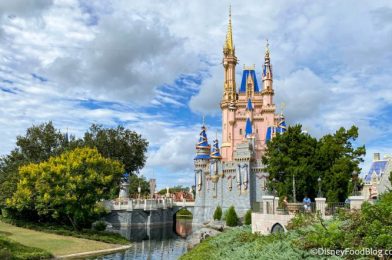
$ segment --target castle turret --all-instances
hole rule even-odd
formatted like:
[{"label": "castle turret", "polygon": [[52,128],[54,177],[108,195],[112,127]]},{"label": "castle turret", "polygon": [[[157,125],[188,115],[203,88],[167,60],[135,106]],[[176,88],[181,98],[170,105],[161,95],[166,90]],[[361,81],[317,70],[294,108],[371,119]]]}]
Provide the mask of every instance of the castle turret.
[{"label": "castle turret", "polygon": [[228,28],[226,36],[225,43],[223,49],[223,59],[222,63],[224,68],[224,87],[223,96],[220,104],[222,111],[222,152],[223,158],[230,160],[232,156],[234,144],[234,137],[235,115],[237,107],[237,96],[236,87],[235,72],[235,68],[237,64],[237,58],[235,55],[235,49],[233,39],[232,27],[231,12],[231,6],[229,12],[229,17]]},{"label": "castle turret", "polygon": [[199,135],[199,140],[197,144],[196,145],[196,152],[197,154],[194,160],[209,160],[210,158],[210,145],[208,144],[208,140],[206,132],[206,128],[204,124],[204,122],[201,128],[201,131]]},{"label": "castle turret", "polygon": [[265,60],[264,62],[262,75],[263,87],[262,93],[263,97],[263,106],[271,106],[273,105],[273,101],[272,99],[274,94],[273,85],[273,81],[272,66],[270,63],[270,55],[269,44],[267,40],[265,55]]}]

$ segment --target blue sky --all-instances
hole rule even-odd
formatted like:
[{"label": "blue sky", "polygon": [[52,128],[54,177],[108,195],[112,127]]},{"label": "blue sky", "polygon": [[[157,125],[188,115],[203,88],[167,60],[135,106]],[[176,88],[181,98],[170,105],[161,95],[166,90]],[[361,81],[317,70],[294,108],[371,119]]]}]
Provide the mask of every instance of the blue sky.
[{"label": "blue sky", "polygon": [[[157,178],[159,188],[179,184],[192,185],[194,148],[203,114],[205,115],[210,139],[220,130],[219,103],[222,93],[223,70],[221,64],[223,44],[227,27],[228,1],[139,1],[15,0],[0,2],[0,154],[6,154],[15,146],[16,135],[22,135],[29,126],[52,120],[57,128],[80,137],[92,123],[99,123],[109,127],[121,124],[142,134],[150,143],[146,167],[141,171],[144,176]],[[391,153],[392,77],[392,1],[385,1],[261,1],[251,0],[245,4],[241,1],[232,1],[233,31],[237,56],[240,60],[237,69],[237,84],[239,84],[242,66],[255,64],[259,78],[264,54],[265,38],[269,39],[275,79],[275,102],[278,106],[284,101],[288,124],[300,123],[313,135],[318,136],[335,131],[341,126],[348,127],[354,124],[360,128],[359,144],[365,144],[368,151],[363,169],[367,170],[373,152]]]}]

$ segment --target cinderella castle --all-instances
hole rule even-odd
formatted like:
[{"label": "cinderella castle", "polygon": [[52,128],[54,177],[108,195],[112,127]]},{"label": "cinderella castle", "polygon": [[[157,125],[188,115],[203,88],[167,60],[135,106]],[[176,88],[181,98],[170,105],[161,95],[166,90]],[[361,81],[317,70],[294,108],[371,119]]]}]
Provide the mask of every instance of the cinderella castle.
[{"label": "cinderella castle", "polygon": [[220,105],[222,112],[222,143],[221,148],[217,139],[213,141],[212,148],[209,143],[206,125],[202,124],[199,140],[196,146],[196,155],[194,161],[196,180],[196,197],[193,222],[197,224],[212,220],[214,211],[218,205],[224,210],[233,205],[240,216],[244,215],[247,210],[251,208],[255,210],[259,207],[262,196],[267,194],[267,180],[268,174],[264,170],[261,158],[266,149],[266,143],[278,133],[283,133],[286,129],[285,120],[283,114],[275,114],[276,109],[273,99],[274,94],[273,81],[273,74],[268,43],[267,43],[262,70],[262,75],[259,82],[256,76],[255,67],[244,67],[240,86],[237,89],[235,68],[238,63],[233,42],[231,12],[229,12],[229,18],[228,29],[223,49],[223,68],[224,74],[222,99]]}]

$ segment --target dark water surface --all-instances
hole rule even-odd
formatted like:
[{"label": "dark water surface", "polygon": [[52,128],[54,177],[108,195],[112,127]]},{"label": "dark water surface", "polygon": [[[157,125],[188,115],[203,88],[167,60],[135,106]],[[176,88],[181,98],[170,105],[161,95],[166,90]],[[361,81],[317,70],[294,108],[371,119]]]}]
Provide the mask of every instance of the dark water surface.
[{"label": "dark water surface", "polygon": [[137,238],[138,242],[132,242],[132,248],[125,251],[89,259],[105,260],[114,259],[114,260],[147,259],[155,260],[156,259],[173,260],[177,259],[187,251],[187,242],[186,238],[192,233],[192,219],[182,219],[176,221],[176,225],[174,229],[170,224],[169,226],[152,228],[149,230],[128,230],[121,233],[129,238],[127,239],[135,240],[135,238],[127,236],[131,234]]}]

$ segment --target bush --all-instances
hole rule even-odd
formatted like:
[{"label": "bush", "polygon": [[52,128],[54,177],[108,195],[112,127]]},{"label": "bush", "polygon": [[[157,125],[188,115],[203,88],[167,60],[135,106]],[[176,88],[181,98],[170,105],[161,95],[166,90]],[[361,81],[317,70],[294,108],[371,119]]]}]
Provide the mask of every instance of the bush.
[{"label": "bush", "polygon": [[237,226],[239,221],[238,218],[237,214],[234,208],[234,206],[232,206],[227,210],[226,221],[226,225],[231,227],[236,226]]},{"label": "bush", "polygon": [[98,221],[94,223],[93,222],[92,228],[93,226],[93,230],[98,231],[105,231],[105,230],[107,226],[106,222],[102,221]]},{"label": "bush", "polygon": [[222,216],[222,208],[219,206],[216,207],[216,208],[213,216],[214,220],[221,220]]},{"label": "bush", "polygon": [[251,223],[251,214],[252,212],[250,208],[246,213],[244,217],[244,224],[246,225],[250,225]]}]

